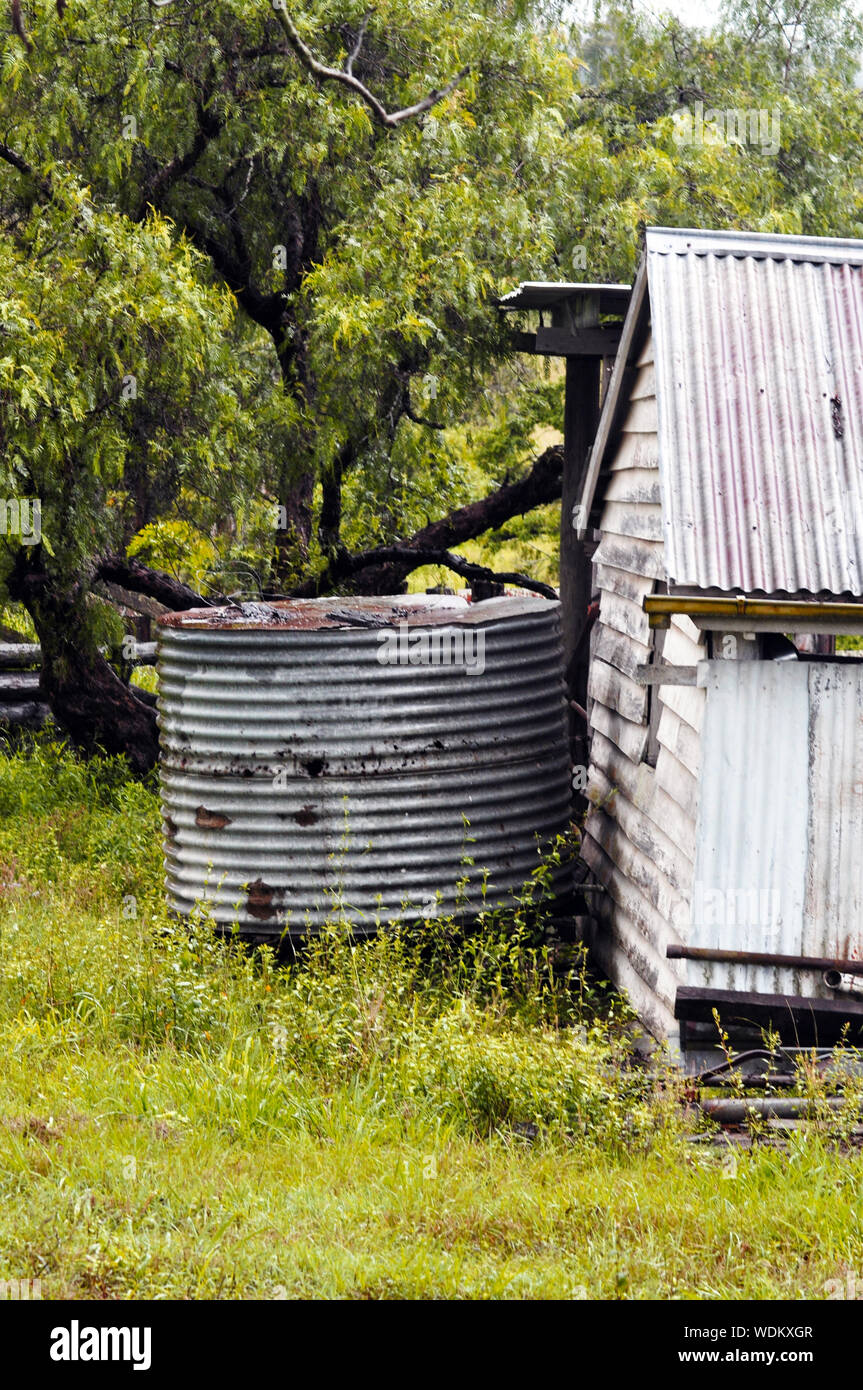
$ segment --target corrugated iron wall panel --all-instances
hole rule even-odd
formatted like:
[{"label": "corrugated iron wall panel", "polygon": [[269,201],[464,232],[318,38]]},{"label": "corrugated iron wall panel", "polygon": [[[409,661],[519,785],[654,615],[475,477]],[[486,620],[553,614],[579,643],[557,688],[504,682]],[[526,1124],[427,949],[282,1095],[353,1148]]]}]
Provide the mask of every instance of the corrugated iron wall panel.
[{"label": "corrugated iron wall panel", "polygon": [[806,879],[806,915],[804,939],[820,955],[857,960],[863,953],[863,667],[818,663],[809,666],[810,736],[809,860]]},{"label": "corrugated iron wall panel", "polygon": [[[695,880],[687,944],[699,947],[823,957],[859,958],[863,950],[863,668],[829,662],[710,662],[707,666],[707,700],[702,738],[702,772],[697,827]],[[689,961],[686,982],[696,986],[830,997],[820,974],[781,968]]]}]

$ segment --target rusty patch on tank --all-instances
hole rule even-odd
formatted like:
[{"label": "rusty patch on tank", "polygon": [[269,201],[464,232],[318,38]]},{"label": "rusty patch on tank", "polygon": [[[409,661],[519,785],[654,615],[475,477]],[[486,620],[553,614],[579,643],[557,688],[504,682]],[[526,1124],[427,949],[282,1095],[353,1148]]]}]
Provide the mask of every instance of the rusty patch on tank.
[{"label": "rusty patch on tank", "polygon": [[249,884],[247,904],[247,909],[250,915],[260,920],[267,920],[276,915],[272,902],[275,889],[259,878]]},{"label": "rusty patch on tank", "polygon": [[219,830],[224,828],[232,822],[232,818],[222,813],[207,808],[201,804],[196,810],[195,823],[200,828]]},{"label": "rusty patch on tank", "polygon": [[309,826],[317,823],[319,819],[319,815],[311,805],[305,805],[295,814],[294,818],[299,825],[304,826]]}]

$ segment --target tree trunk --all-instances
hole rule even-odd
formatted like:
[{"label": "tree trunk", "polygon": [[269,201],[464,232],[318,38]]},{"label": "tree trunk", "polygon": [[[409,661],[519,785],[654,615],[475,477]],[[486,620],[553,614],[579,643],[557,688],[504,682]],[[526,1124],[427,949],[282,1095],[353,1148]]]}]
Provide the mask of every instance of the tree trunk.
[{"label": "tree trunk", "polygon": [[126,686],[103,656],[86,639],[85,590],[81,584],[64,585],[47,571],[40,546],[26,551],[21,547],[8,585],[11,598],[24,604],[36,628],[41,645],[42,663],[40,691],[56,722],[65,730],[78,748],[89,754],[100,752],[125,755],[135,773],[142,776],[155,765],[158,755],[158,735],[155,710]]},{"label": "tree trunk", "polygon": [[312,506],[315,480],[313,473],[306,473],[291,486],[283,486],[280,490],[281,499],[279,524],[276,529],[275,553],[270,586],[276,593],[289,593],[296,584],[298,576],[307,568],[313,528],[313,517]]}]

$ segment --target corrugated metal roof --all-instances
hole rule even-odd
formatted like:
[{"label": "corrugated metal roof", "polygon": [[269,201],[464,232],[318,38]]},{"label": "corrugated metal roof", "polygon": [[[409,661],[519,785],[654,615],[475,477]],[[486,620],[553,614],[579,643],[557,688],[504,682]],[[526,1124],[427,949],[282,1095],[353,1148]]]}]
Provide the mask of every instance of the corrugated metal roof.
[{"label": "corrugated metal roof", "polygon": [[685,251],[700,255],[711,253],[720,255],[749,256],[759,259],[790,259],[797,261],[828,262],[863,265],[863,240],[774,234],[730,230],[686,229],[657,227],[648,229],[646,235],[648,250],[663,254]]},{"label": "corrugated metal roof", "polygon": [[668,579],[674,585],[752,593],[863,594],[863,242],[651,228],[647,233],[648,279],[656,364],[659,456]]},{"label": "corrugated metal roof", "polygon": [[598,294],[600,298],[600,312],[624,314],[631,292],[631,286],[624,284],[584,283],[572,282],[521,282],[517,288],[502,296],[497,302],[499,307],[505,309],[542,309],[581,294]]}]

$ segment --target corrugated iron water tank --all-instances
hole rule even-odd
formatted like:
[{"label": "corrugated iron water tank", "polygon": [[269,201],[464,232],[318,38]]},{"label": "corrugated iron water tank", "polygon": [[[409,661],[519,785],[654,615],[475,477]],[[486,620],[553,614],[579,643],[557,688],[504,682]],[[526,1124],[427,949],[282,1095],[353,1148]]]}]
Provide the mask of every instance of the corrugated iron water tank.
[{"label": "corrugated iron water tank", "polygon": [[[162,808],[169,903],[182,915],[205,899],[217,924],[260,938],[305,934],[336,915],[362,932],[390,919],[417,920],[433,909],[466,915],[509,898],[539,865],[539,850],[567,826],[570,807],[570,782],[558,603],[537,599],[495,599],[479,604],[425,595],[367,599],[316,599],[193,610],[161,619],[159,652]],[[566,875],[557,869],[555,891]]]}]

